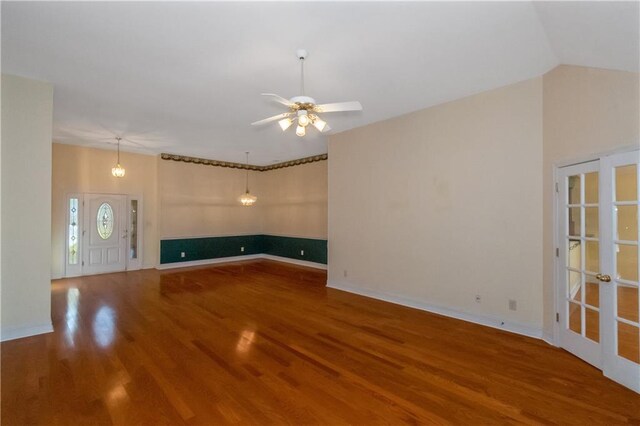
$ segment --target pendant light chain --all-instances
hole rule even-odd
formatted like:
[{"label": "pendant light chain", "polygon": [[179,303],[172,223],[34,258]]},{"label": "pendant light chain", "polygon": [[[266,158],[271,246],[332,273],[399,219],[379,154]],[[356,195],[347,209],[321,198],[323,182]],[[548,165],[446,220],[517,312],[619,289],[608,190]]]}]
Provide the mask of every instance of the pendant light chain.
[{"label": "pendant light chain", "polygon": [[117,162],[118,166],[120,164],[119,159],[120,161],[120,145],[121,137],[116,137],[117,141]]},{"label": "pendant light chain", "polygon": [[248,183],[249,173],[249,164],[248,162],[249,152],[246,152],[246,166],[247,164],[246,173],[246,192],[248,195],[249,191]]},{"label": "pendant light chain", "polygon": [[240,203],[244,206],[252,206],[257,200],[256,196],[250,194],[248,182],[249,178],[249,153],[250,152],[246,151],[246,167],[245,165],[246,171],[246,185],[245,192],[239,198]]},{"label": "pendant light chain", "polygon": [[304,57],[302,57],[300,58],[301,64],[301,92],[302,96],[305,96],[305,92],[304,77]]}]

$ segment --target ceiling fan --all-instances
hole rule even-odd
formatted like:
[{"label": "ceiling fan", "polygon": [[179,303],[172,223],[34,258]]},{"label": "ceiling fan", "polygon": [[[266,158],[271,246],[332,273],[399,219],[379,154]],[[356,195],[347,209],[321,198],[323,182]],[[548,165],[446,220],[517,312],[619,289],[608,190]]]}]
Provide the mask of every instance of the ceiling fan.
[{"label": "ceiling fan", "polygon": [[329,125],[319,117],[319,113],[326,113],[352,111],[358,111],[362,110],[362,105],[357,101],[344,102],[324,104],[317,104],[315,99],[305,95],[304,86],[304,62],[308,55],[307,50],[300,49],[295,52],[301,64],[301,95],[295,96],[288,100],[278,95],[270,93],[263,93],[262,96],[268,96],[287,107],[288,111],[268,118],[251,123],[251,125],[260,125],[279,120],[278,123],[283,131],[287,130],[293,123],[297,121],[296,134],[301,137],[306,135],[306,127],[310,124],[321,132],[325,132],[331,129]]}]

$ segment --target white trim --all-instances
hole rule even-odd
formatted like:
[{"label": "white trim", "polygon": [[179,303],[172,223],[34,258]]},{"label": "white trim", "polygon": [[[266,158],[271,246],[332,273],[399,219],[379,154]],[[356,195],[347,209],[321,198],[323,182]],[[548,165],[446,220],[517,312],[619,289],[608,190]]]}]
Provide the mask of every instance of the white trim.
[{"label": "white trim", "polygon": [[260,234],[257,235],[260,235],[276,237],[287,238],[306,239],[323,241],[327,241],[327,237],[311,237],[307,236],[291,235],[276,234],[270,233],[264,233]]},{"label": "white trim", "polygon": [[556,344],[557,340],[554,337],[553,333],[551,333],[545,332],[543,329],[542,340],[544,341],[550,345],[553,346],[558,347],[557,342]]},{"label": "white trim", "polygon": [[553,162],[552,166],[556,168],[561,168],[569,166],[576,165],[588,162],[600,160],[603,157],[621,153],[625,153],[634,151],[638,149],[638,144],[636,143],[609,150],[603,151],[596,153],[575,158],[566,160],[558,160]]},{"label": "white trim", "polygon": [[52,322],[49,323],[37,325],[25,326],[21,326],[7,327],[2,329],[0,333],[1,334],[0,341],[4,342],[7,341],[42,334],[53,332]]},{"label": "white trim", "polygon": [[300,260],[265,254],[254,254],[252,255],[235,256],[182,262],[177,262],[157,265],[156,269],[160,270],[173,269],[214,264],[235,262],[248,260],[263,259],[293,264],[301,266],[305,266],[313,268],[327,270],[327,265],[314,262]]},{"label": "white trim", "polygon": [[236,262],[240,261],[257,259],[261,257],[258,253],[253,255],[248,255],[225,257],[181,262],[177,262],[162,264],[160,264],[155,268],[159,270],[174,269],[188,267],[198,266],[221,263]]},{"label": "white trim", "polygon": [[287,263],[319,269],[326,270],[328,265],[319,263],[313,262],[284,257],[266,254],[261,254],[260,257],[269,260],[277,261]]},{"label": "white trim", "polygon": [[441,315],[498,329],[538,339],[543,339],[543,334],[542,329],[519,323],[501,319],[496,317],[486,316],[468,313],[449,308],[433,305],[426,302],[418,301],[395,295],[375,290],[371,290],[335,282],[328,282],[326,287],[376,299]]},{"label": "white trim", "polygon": [[264,235],[260,233],[241,233],[239,234],[235,233],[233,234],[222,234],[208,235],[186,236],[177,236],[165,237],[167,236],[160,237],[160,241],[167,240],[192,239],[213,238],[238,237],[251,236]]}]

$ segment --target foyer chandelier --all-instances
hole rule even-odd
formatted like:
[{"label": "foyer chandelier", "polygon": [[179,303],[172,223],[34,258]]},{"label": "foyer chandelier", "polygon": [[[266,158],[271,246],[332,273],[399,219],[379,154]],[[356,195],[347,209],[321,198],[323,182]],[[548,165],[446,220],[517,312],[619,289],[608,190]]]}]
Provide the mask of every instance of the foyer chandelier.
[{"label": "foyer chandelier", "polygon": [[121,166],[120,161],[120,142],[122,138],[120,137],[116,137],[117,143],[117,162],[116,166],[112,168],[112,175],[115,177],[120,178],[125,176],[125,171],[124,167]]},{"label": "foyer chandelier", "polygon": [[250,194],[248,181],[249,177],[249,152],[246,152],[246,166],[247,164],[246,173],[246,189],[245,193],[241,195],[239,199],[240,203],[244,206],[251,206],[257,201],[257,197]]}]

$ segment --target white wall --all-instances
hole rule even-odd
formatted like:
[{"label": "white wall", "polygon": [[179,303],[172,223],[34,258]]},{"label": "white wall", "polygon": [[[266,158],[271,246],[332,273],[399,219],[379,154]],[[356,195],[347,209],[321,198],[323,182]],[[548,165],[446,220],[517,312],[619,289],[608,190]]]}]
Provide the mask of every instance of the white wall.
[{"label": "white wall", "polygon": [[1,196],[2,200],[1,281],[2,302],[1,319],[1,340],[52,331],[50,312],[51,206],[51,188],[52,156],[51,152],[53,88],[50,84],[10,75],[2,75],[2,121]]},{"label": "white wall", "polygon": [[[329,285],[379,297],[408,301],[413,305],[480,319],[485,323],[500,326],[533,335],[542,334],[542,80],[537,78],[336,135],[329,138]],[[509,310],[508,299],[517,300],[517,311]],[[475,295],[481,295],[481,303],[476,303]]]}]

